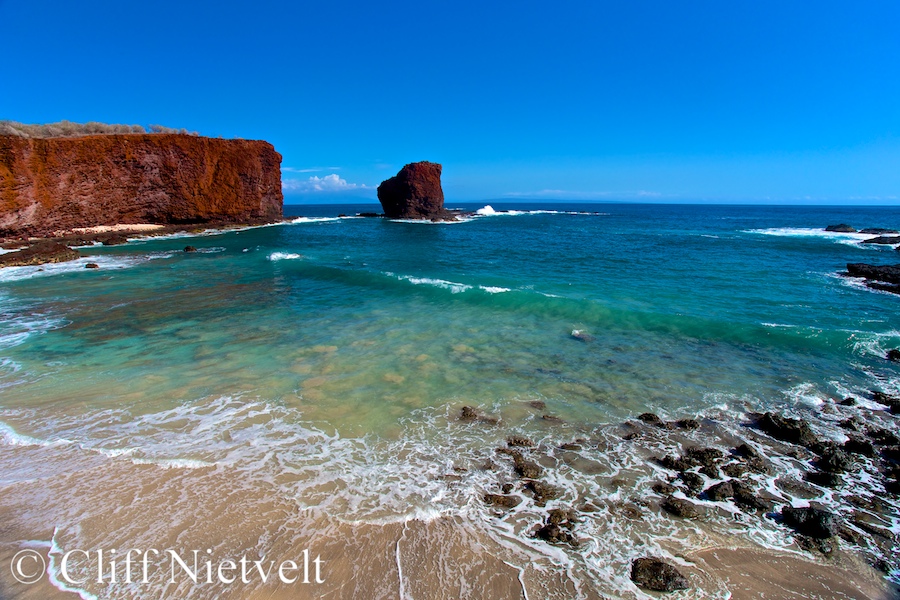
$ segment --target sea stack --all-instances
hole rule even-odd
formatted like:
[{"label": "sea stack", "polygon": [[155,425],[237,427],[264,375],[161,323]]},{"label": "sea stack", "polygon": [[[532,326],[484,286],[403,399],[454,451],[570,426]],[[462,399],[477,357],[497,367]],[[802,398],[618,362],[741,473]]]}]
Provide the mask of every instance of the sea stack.
[{"label": "sea stack", "polygon": [[446,219],[448,215],[444,208],[444,196],[440,181],[442,168],[440,164],[424,161],[406,164],[396,176],[382,182],[377,189],[377,195],[387,218],[420,219]]}]

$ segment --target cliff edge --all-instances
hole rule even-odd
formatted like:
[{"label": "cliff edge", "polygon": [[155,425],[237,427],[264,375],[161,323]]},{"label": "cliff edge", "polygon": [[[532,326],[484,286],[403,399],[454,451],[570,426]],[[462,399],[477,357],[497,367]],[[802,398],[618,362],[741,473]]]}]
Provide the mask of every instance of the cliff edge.
[{"label": "cliff edge", "polygon": [[236,139],[217,139],[181,134],[123,134],[41,139],[0,135],[0,235],[53,236],[72,229],[102,225],[149,223],[168,225],[215,223],[271,223],[282,218],[281,156],[268,142]]}]

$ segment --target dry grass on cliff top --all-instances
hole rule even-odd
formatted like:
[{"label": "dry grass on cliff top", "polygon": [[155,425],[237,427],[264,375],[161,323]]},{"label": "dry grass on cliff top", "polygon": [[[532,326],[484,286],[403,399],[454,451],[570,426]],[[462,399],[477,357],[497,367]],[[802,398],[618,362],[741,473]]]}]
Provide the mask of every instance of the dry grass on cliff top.
[{"label": "dry grass on cliff top", "polygon": [[132,134],[184,134],[198,136],[198,132],[190,132],[185,129],[171,128],[159,125],[150,125],[146,128],[140,125],[107,124],[98,122],[76,123],[64,120],[56,123],[42,124],[26,124],[8,120],[0,120],[0,135],[9,135],[27,138],[52,138],[73,137],[93,135]]}]

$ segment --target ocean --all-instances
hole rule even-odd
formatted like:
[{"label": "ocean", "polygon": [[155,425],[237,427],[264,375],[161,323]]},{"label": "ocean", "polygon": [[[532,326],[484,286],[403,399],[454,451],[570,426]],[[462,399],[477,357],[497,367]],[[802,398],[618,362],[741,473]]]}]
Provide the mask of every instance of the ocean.
[{"label": "ocean", "polygon": [[[88,598],[174,597],[647,598],[628,578],[632,558],[661,556],[692,574],[693,589],[674,598],[729,598],[737,585],[692,554],[712,547],[810,557],[772,514],[749,514],[729,501],[698,500],[710,513],[701,520],[681,521],[660,511],[651,483],[673,476],[653,459],[695,443],[728,449],[764,436],[748,425],[751,413],[768,411],[809,420],[822,439],[846,440],[840,421],[856,416],[898,428],[870,392],[900,393],[900,365],[884,360],[887,350],[900,347],[900,298],[838,275],[851,262],[900,263],[895,247],[859,244],[868,236],[824,232],[828,224],[900,228],[900,208],[525,203],[453,205],[480,213],[453,223],[403,222],[352,216],[374,205],[285,206],[285,224],[230,231],[136,239],[123,246],[80,248],[87,257],[73,263],[0,269],[0,541],[8,554],[25,543],[45,550],[57,571],[67,550],[174,548],[211,557],[294,559],[305,549],[323,558],[324,583],[196,583],[152,568],[148,582],[125,581],[122,562],[117,580],[88,577],[98,565],[94,554],[75,555],[68,567],[84,575],[50,583]],[[775,481],[803,478],[804,456],[772,457],[772,472],[750,475],[754,484],[776,497],[776,506],[819,502],[851,523],[862,514],[890,533],[900,533],[900,502],[885,493],[874,459],[862,458],[837,489],[813,486],[800,498]],[[496,452],[512,434],[529,438],[546,480],[560,492],[544,505],[520,484],[508,456]],[[573,544],[551,543],[533,536],[551,507],[573,508]],[[648,411],[668,420],[696,418],[703,426],[689,432],[648,431],[635,440],[624,423]],[[875,543],[862,526],[858,543],[839,541],[846,556],[898,566],[889,542]],[[505,483],[520,503],[507,511],[485,504],[484,493],[501,493]],[[885,506],[867,508],[849,497],[881,498]],[[459,419],[465,405],[484,419]],[[857,406],[837,404],[852,395]]]}]

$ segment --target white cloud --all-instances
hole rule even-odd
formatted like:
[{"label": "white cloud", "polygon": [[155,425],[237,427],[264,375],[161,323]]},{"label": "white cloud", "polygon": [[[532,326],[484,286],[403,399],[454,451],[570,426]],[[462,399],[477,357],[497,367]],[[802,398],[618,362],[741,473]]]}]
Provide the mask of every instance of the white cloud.
[{"label": "white cloud", "polygon": [[357,190],[367,190],[372,188],[363,184],[351,183],[333,173],[323,177],[311,176],[307,180],[293,179],[286,179],[281,182],[284,192],[316,193],[343,192]]}]

